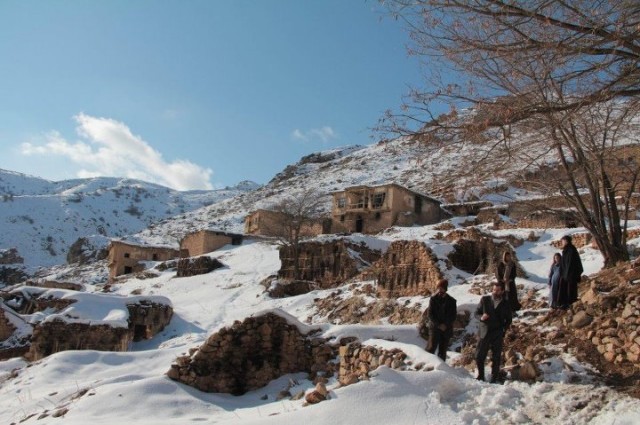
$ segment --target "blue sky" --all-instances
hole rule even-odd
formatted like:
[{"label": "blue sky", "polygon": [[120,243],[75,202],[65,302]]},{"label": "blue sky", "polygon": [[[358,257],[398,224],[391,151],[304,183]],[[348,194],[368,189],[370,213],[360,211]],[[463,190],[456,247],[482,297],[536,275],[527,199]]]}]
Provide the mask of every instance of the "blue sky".
[{"label": "blue sky", "polygon": [[222,187],[246,179],[266,184],[275,174],[304,155],[339,146],[374,143],[370,130],[386,109],[398,107],[410,84],[419,83],[419,65],[406,54],[407,35],[399,23],[383,15],[378,1],[350,0],[166,0],[52,1],[0,0],[0,167],[53,180],[102,175],[136,177],[184,190]]}]

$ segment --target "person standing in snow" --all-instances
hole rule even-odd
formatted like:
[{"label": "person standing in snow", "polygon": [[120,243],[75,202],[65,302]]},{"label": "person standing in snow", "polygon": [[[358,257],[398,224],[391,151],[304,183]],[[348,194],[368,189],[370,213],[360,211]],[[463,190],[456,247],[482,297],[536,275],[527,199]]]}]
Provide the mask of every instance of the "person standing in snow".
[{"label": "person standing in snow", "polygon": [[548,282],[549,288],[549,304],[552,309],[556,309],[559,307],[558,303],[558,299],[560,284],[562,270],[561,269],[561,258],[562,258],[560,253],[555,253],[553,257],[553,261],[550,269]]},{"label": "person standing in snow", "polygon": [[496,270],[496,277],[498,281],[503,283],[505,288],[505,299],[507,300],[513,314],[517,311],[520,310],[521,306],[518,300],[516,284],[515,285],[516,273],[516,266],[509,251],[505,251],[503,254],[502,261],[498,263]]},{"label": "person standing in snow", "polygon": [[512,312],[505,297],[505,288],[503,282],[494,282],[491,294],[483,296],[475,312],[476,317],[480,319],[479,335],[479,339],[476,351],[476,363],[478,371],[478,375],[476,379],[485,381],[485,361],[490,349],[492,352],[492,366],[491,383],[496,383],[501,382],[500,371],[500,367],[504,336],[512,321]]},{"label": "person standing in snow", "polygon": [[442,278],[437,284],[437,292],[430,298],[428,310],[429,330],[429,337],[427,351],[433,354],[438,350],[438,356],[444,361],[446,361],[446,355],[449,345],[450,340],[453,335],[453,324],[457,315],[457,301],[447,293],[448,287],[448,281]]},{"label": "person standing in snow", "polygon": [[572,242],[571,236],[566,235],[561,238],[562,247],[561,266],[561,281],[559,298],[560,307],[567,310],[571,304],[577,301],[578,287],[583,272],[583,268],[579,254]]}]

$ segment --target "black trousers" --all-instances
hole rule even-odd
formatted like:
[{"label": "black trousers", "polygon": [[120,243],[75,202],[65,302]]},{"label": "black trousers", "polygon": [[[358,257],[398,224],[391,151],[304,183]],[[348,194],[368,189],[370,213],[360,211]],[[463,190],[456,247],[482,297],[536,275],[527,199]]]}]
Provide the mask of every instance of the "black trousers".
[{"label": "black trousers", "polygon": [[437,354],[442,360],[446,361],[446,354],[448,349],[451,336],[448,332],[442,331],[436,327],[429,329],[429,339],[428,344],[427,351],[435,355],[437,348],[438,354]]},{"label": "black trousers", "polygon": [[490,330],[485,337],[479,340],[476,351],[476,363],[478,371],[478,376],[484,380],[485,361],[489,350],[493,351],[491,359],[492,363],[492,379],[497,379],[499,375],[504,334],[503,331],[498,329],[499,330]]}]

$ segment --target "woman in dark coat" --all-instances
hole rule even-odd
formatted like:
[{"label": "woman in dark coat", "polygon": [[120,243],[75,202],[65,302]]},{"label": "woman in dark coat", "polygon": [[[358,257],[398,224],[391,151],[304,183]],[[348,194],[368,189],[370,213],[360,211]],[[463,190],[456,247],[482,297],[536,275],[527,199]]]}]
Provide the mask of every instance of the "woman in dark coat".
[{"label": "woman in dark coat", "polygon": [[500,282],[504,284],[505,290],[505,297],[507,300],[513,314],[521,308],[518,298],[517,290],[515,282],[516,274],[516,265],[512,258],[511,254],[508,250],[503,253],[502,261],[498,263],[496,270],[496,279]]},{"label": "woman in dark coat", "polygon": [[578,283],[580,282],[583,269],[579,253],[573,244],[570,236],[566,235],[561,238],[562,247],[561,266],[561,281],[559,299],[559,304],[561,308],[568,309],[571,304],[577,300],[578,288]]}]

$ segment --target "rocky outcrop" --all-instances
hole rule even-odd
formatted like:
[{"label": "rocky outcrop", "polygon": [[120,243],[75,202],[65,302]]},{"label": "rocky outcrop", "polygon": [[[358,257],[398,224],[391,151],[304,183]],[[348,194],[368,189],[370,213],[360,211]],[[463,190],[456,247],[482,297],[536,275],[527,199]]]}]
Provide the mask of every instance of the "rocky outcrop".
[{"label": "rocky outcrop", "polygon": [[20,267],[12,267],[4,265],[0,265],[0,284],[11,285],[22,282],[30,276]]},{"label": "rocky outcrop", "polygon": [[438,264],[438,260],[434,253],[423,242],[413,241],[395,241],[389,247],[383,257],[372,266],[370,272],[376,277],[378,295],[385,297],[400,297],[407,296],[428,295],[435,291],[436,284],[443,276]]},{"label": "rocky outcrop", "polygon": [[315,282],[319,287],[324,289],[339,286],[357,275],[365,267],[380,258],[380,253],[367,247],[363,244],[354,244],[340,239],[327,242],[307,242],[299,244],[299,256],[298,260],[299,270],[299,276],[294,276],[295,257],[292,246],[283,246],[280,250],[281,270],[277,273],[280,279],[311,281]]},{"label": "rocky outcrop", "polygon": [[208,338],[206,342],[198,349],[193,350],[190,354],[178,358],[167,374],[170,378],[206,392],[220,392],[238,395],[262,387],[272,380],[287,373],[307,372],[313,375],[319,372],[333,373],[333,366],[329,361],[335,357],[336,351],[323,339],[315,338],[301,332],[298,326],[292,323],[295,319],[286,319],[277,314],[270,312],[257,317],[251,317],[222,329]]},{"label": "rocky outcrop", "polygon": [[19,254],[16,248],[11,248],[9,249],[0,249],[0,264],[6,265],[7,264],[23,264],[24,260]]},{"label": "rocky outcrop", "polygon": [[225,265],[215,258],[213,258],[206,256],[202,256],[194,258],[185,258],[178,260],[176,277],[185,277],[204,274],[225,266]]},{"label": "rocky outcrop", "polygon": [[76,240],[69,248],[66,259],[68,264],[72,264],[76,263],[81,265],[105,259],[108,257],[108,249],[105,247],[97,247],[86,238],[82,237]]}]

